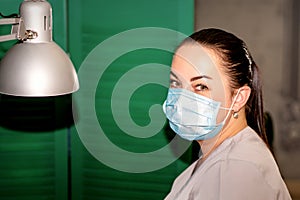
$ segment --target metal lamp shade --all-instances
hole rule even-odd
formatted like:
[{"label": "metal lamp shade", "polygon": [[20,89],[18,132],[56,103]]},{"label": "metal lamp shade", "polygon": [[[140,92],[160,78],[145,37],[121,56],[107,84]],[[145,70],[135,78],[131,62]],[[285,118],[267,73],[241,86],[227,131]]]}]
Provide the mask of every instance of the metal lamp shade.
[{"label": "metal lamp shade", "polygon": [[71,93],[79,89],[78,79],[73,65],[70,59],[62,49],[54,42],[48,42],[46,43],[19,43],[12,47],[3,58],[0,63],[0,93],[16,96],[40,97],[49,96],[56,96]]}]

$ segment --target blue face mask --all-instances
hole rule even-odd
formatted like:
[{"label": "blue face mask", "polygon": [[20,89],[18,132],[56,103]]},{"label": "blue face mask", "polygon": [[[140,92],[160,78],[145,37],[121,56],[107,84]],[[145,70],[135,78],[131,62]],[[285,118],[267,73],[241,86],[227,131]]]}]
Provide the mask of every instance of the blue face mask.
[{"label": "blue face mask", "polygon": [[170,88],[168,94],[167,98],[163,105],[163,109],[166,116],[173,131],[183,138],[190,141],[195,140],[206,140],[211,138],[215,136],[220,132],[223,127],[228,115],[228,113],[226,117],[221,123],[217,124],[216,121],[217,115],[219,111],[221,103],[200,95],[184,89],[178,88]]}]

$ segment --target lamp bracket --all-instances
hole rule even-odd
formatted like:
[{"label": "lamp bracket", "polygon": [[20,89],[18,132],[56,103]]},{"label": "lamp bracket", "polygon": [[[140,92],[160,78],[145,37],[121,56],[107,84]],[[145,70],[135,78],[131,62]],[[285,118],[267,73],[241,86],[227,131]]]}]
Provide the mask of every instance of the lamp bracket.
[{"label": "lamp bracket", "polygon": [[[36,34],[28,33],[26,32],[30,32],[25,30],[25,26],[22,17],[18,18],[6,18],[0,19],[0,25],[12,25],[11,32],[11,34],[7,35],[0,36],[0,42],[2,42],[17,39],[23,41],[24,41],[29,38],[27,37],[30,35],[38,35]],[[31,32],[33,32],[32,30]]]}]

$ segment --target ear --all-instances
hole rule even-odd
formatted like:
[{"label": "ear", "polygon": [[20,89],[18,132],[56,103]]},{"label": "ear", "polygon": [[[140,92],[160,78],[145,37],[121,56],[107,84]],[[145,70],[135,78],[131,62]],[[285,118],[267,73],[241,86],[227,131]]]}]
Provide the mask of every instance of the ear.
[{"label": "ear", "polygon": [[246,85],[239,88],[239,89],[235,91],[233,97],[233,101],[235,100],[233,107],[233,111],[237,112],[246,105],[247,102],[250,96],[251,92],[251,88],[248,86]]}]

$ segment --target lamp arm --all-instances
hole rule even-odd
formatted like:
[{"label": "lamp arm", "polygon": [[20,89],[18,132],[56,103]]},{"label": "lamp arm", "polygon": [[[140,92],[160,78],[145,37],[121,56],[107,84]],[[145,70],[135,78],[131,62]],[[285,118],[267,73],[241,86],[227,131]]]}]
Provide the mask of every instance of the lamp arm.
[{"label": "lamp arm", "polygon": [[0,25],[12,25],[11,34],[7,35],[0,36],[0,42],[2,42],[16,39],[21,40],[25,40],[27,39],[25,27],[22,17],[20,18],[6,18],[0,19]]}]

